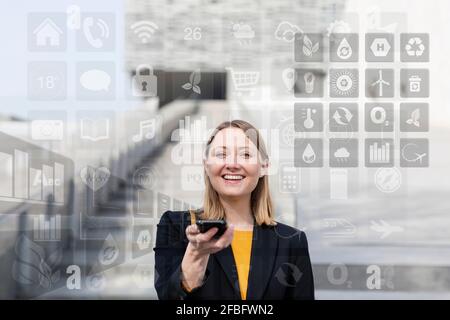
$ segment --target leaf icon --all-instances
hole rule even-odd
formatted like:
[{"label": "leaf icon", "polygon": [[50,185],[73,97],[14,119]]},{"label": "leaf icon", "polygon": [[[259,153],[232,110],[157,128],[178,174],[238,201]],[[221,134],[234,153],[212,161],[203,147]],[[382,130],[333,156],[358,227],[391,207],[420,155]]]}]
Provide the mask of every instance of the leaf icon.
[{"label": "leaf icon", "polygon": [[198,94],[201,94],[201,90],[199,86],[195,85],[193,87],[193,91]]},{"label": "leaf icon", "polygon": [[305,35],[303,39],[303,52],[305,56],[311,56],[311,55],[319,50],[319,42],[313,45],[313,44],[310,38],[306,35]]},{"label": "leaf icon", "polygon": [[52,270],[44,260],[42,260],[40,266],[40,273],[39,282],[42,287],[46,288],[50,288],[52,285],[51,278]]},{"label": "leaf icon", "polygon": [[312,54],[311,50],[305,46],[303,46],[303,52],[305,56],[311,56]]},{"label": "leaf icon", "polygon": [[303,39],[303,52],[305,56],[311,56],[313,52],[312,51],[312,43],[310,39],[306,34]]},{"label": "leaf icon", "polygon": [[21,261],[16,260],[13,264],[12,277],[18,282],[22,284],[31,285],[35,284],[35,285],[39,284],[39,273],[40,275],[39,269],[37,269],[33,266],[25,263]]},{"label": "leaf icon", "polygon": [[57,267],[60,263],[62,259],[62,250],[61,248],[57,248],[53,253],[48,256],[47,261],[48,264],[50,268],[54,268]]},{"label": "leaf icon", "polygon": [[59,281],[60,277],[60,270],[56,271],[51,277],[51,280],[52,284],[56,284]]},{"label": "leaf icon", "polygon": [[23,256],[26,257],[30,257],[29,261],[24,261],[27,262],[32,263],[31,259],[38,259],[38,261],[42,260],[44,258],[45,254],[44,249],[32,241],[27,237],[25,235],[21,235],[18,240],[15,247],[15,251],[18,256],[22,256],[22,250],[29,251],[25,253],[30,253],[30,256],[26,255]]},{"label": "leaf icon", "polygon": [[25,235],[21,235],[18,240],[15,247],[16,259],[13,264],[13,278],[18,282],[29,285],[39,285],[45,288],[50,288],[60,279],[60,272],[59,270],[52,275],[52,268],[56,267],[60,264],[62,257],[62,252],[61,248],[56,249],[48,258],[47,262],[45,258],[45,252],[43,248],[29,239]]},{"label": "leaf icon", "polygon": [[201,76],[199,70],[197,70],[191,74],[190,79],[190,80],[193,85],[197,85],[199,84],[201,80]]},{"label": "leaf icon", "polygon": [[420,119],[420,109],[416,109],[412,112],[411,117],[415,122]]},{"label": "leaf icon", "polygon": [[310,39],[307,35],[305,35],[303,40],[304,46],[305,46],[309,49],[311,50],[313,45],[312,46],[312,41]]},{"label": "leaf icon", "polygon": [[318,51],[319,47],[319,43],[317,43],[313,46],[312,51],[312,53],[314,53]]},{"label": "leaf icon", "polygon": [[33,284],[37,285],[41,283],[41,277],[44,276],[41,265],[42,261],[44,261],[45,252],[41,247],[22,234],[17,241],[15,248],[15,252],[17,257],[13,264],[13,278],[20,283],[29,285]]},{"label": "leaf icon", "polygon": [[408,119],[406,121],[407,124],[413,125],[417,127],[420,127],[420,121],[419,123],[420,117],[420,109],[416,109],[411,113],[411,117]]},{"label": "leaf icon", "polygon": [[188,90],[192,89],[194,92],[200,94],[201,92],[200,87],[197,85],[199,84],[201,80],[201,76],[199,70],[197,70],[191,73],[189,79],[190,83],[187,83],[182,86],[183,89]]},{"label": "leaf icon", "polygon": [[190,83],[186,83],[181,87],[186,90],[190,90],[192,88],[192,84]]}]

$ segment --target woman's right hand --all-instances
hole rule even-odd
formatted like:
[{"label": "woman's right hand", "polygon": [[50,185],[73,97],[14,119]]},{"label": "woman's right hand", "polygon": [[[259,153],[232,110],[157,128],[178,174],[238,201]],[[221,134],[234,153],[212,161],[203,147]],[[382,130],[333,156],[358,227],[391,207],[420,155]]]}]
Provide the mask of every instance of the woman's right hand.
[{"label": "woman's right hand", "polygon": [[186,229],[186,235],[189,241],[188,247],[191,246],[190,250],[194,252],[198,257],[205,256],[215,253],[229,246],[233,238],[234,226],[230,225],[221,237],[217,239],[213,238],[219,229],[213,228],[204,233],[200,233],[197,225],[193,224],[194,225],[189,225]]},{"label": "woman's right hand", "polygon": [[229,246],[233,238],[234,226],[230,225],[228,227],[224,234],[218,239],[213,238],[218,230],[217,228],[213,228],[204,233],[201,234],[196,224],[190,225],[186,228],[186,235],[189,241],[181,266],[182,276],[185,286],[192,289],[201,285],[205,274],[207,264],[209,259],[209,255],[217,252]]}]

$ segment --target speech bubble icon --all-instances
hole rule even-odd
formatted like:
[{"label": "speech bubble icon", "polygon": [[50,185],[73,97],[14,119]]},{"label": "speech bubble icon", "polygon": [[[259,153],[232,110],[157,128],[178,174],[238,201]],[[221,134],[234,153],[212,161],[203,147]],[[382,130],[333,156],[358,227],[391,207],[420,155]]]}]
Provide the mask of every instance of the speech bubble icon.
[{"label": "speech bubble icon", "polygon": [[102,91],[100,90],[108,91],[111,83],[111,76],[106,72],[102,70],[97,69],[93,69],[83,73],[80,78],[80,82],[83,87],[88,90],[93,91]]}]

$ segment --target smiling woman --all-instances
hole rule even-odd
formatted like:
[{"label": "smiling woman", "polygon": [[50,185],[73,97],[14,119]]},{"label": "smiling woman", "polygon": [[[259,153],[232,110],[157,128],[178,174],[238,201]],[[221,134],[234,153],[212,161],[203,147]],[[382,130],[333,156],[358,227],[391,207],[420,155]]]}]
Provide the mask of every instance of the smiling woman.
[{"label": "smiling woman", "polygon": [[267,172],[269,161],[265,146],[256,128],[244,121],[236,120],[220,124],[213,133],[207,143],[204,157],[205,177],[206,191],[205,189],[203,219],[225,219],[225,207],[222,203],[239,203],[245,208],[250,204],[252,213],[247,216],[253,226],[253,214],[258,225],[263,224],[274,225],[272,203],[270,195]]},{"label": "smiling woman", "polygon": [[[244,300],[275,299],[314,299],[314,287],[312,270],[306,237],[302,231],[275,221],[273,207],[269,189],[268,175],[269,159],[264,143],[257,129],[247,122],[240,120],[222,122],[214,131],[207,143],[203,160],[205,175],[205,191],[203,208],[195,212],[164,212],[158,227],[155,251],[155,262],[156,272],[155,287],[160,299],[240,299]],[[198,220],[225,220],[229,227],[220,238],[214,237],[219,229],[213,228],[201,233],[194,222]]]}]

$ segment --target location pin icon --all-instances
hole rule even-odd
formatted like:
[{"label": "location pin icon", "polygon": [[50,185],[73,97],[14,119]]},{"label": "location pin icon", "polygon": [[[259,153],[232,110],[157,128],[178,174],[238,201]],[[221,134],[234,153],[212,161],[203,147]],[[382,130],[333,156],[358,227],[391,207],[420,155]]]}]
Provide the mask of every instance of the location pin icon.
[{"label": "location pin icon", "polygon": [[283,81],[285,85],[287,90],[290,92],[293,90],[295,83],[295,69],[291,68],[287,68],[283,70],[282,75]]}]

